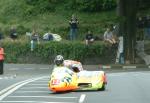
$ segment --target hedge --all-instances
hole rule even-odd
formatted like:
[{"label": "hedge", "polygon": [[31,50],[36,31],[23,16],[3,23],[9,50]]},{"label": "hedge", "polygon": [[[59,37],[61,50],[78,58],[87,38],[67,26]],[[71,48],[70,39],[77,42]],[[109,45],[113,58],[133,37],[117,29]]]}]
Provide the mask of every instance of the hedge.
[{"label": "hedge", "polygon": [[[99,42],[97,42],[89,46],[86,46],[85,43],[81,42],[71,42],[67,41],[59,42],[52,42],[54,41],[48,42],[41,42],[40,44],[36,44],[35,47],[34,51],[30,51],[30,42],[15,41],[13,42],[2,42],[2,46],[4,47],[6,55],[5,62],[10,63],[52,63],[55,56],[59,54],[64,56],[65,59],[71,59],[80,61],[84,63],[87,60],[85,59],[94,58],[101,58],[106,55],[106,51],[104,50],[107,50],[105,45],[103,43]],[[92,62],[94,62],[93,60]]]}]

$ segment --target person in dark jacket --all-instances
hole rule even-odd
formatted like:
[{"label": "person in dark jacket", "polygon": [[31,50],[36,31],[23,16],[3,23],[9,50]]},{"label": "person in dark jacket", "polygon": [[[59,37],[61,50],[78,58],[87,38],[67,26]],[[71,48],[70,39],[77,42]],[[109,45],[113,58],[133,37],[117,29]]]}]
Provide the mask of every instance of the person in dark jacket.
[{"label": "person in dark jacket", "polygon": [[15,27],[12,27],[10,30],[10,38],[14,40],[17,39],[17,32]]},{"label": "person in dark jacket", "polygon": [[79,23],[77,19],[73,14],[72,17],[70,21],[69,20],[70,28],[70,40],[75,40],[77,37],[78,23]]},{"label": "person in dark jacket", "polygon": [[92,31],[88,31],[87,35],[86,33],[85,41],[86,45],[88,45],[94,42],[94,37],[92,33],[90,32]]}]

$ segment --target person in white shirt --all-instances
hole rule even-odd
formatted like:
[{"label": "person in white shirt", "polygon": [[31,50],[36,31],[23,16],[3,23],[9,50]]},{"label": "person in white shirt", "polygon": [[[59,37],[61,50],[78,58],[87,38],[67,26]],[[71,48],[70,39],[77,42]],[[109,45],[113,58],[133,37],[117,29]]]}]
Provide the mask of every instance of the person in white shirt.
[{"label": "person in white shirt", "polygon": [[118,43],[117,42],[115,39],[113,32],[111,29],[112,28],[107,28],[107,29],[104,34],[104,41],[105,41],[113,45],[114,44]]}]

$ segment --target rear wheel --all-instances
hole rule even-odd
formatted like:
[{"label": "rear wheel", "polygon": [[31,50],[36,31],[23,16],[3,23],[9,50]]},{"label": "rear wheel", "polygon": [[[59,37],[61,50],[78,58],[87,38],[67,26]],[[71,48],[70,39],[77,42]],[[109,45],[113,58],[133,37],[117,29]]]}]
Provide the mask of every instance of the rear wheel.
[{"label": "rear wheel", "polygon": [[104,82],[101,89],[100,87],[98,90],[99,91],[105,91],[106,87]]},{"label": "rear wheel", "polygon": [[103,83],[103,85],[101,89],[103,92],[106,88],[105,83]]}]

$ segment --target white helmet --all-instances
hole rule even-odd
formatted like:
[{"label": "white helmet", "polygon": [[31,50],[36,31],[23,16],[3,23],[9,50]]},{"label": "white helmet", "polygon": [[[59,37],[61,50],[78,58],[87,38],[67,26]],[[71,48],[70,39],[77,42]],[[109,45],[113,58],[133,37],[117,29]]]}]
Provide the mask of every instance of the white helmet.
[{"label": "white helmet", "polygon": [[64,59],[62,55],[57,55],[55,58],[54,63],[58,66],[62,65],[64,61]]}]

